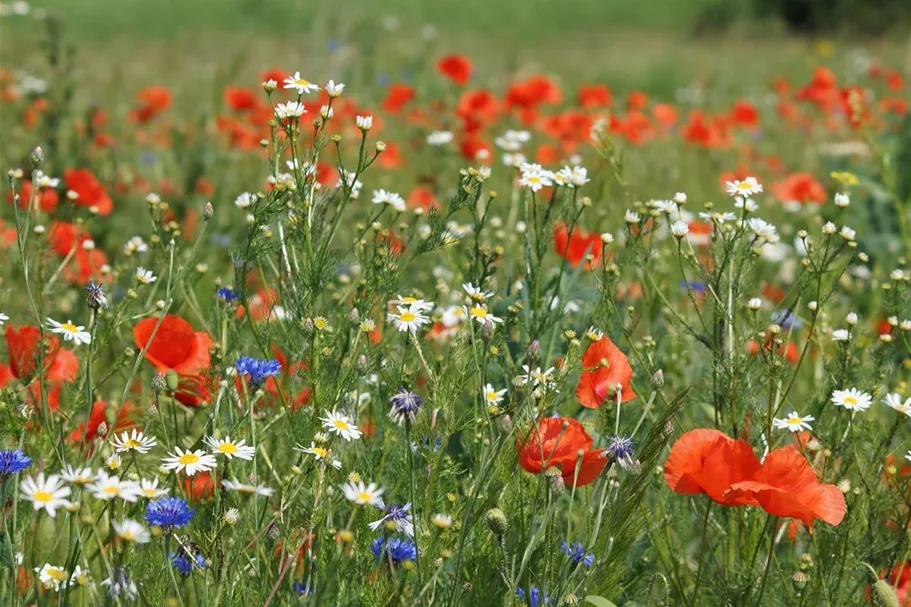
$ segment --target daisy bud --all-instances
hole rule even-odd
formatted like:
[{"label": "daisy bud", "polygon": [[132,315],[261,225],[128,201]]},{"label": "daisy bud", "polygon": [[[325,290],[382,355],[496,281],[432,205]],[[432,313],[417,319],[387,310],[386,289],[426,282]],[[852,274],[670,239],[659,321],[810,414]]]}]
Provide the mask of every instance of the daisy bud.
[{"label": "daisy bud", "polygon": [[608,232],[606,232],[601,234],[601,238],[602,242],[606,245],[610,245],[614,242],[614,238],[612,234]]},{"label": "daisy bud", "polygon": [[33,231],[35,234],[40,235],[45,233],[47,228],[43,225],[38,225],[34,226]]},{"label": "daisy bud", "polygon": [[166,385],[169,391],[173,392],[177,390],[179,385],[179,377],[177,373],[173,370],[169,370],[165,375]]},{"label": "daisy bud", "polygon": [[899,326],[902,331],[911,331],[911,320],[902,320]]},{"label": "daisy bud", "polygon": [[33,170],[37,170],[44,164],[45,160],[45,154],[40,146],[35,148],[34,148],[30,155],[30,162]]},{"label": "daisy bud", "polygon": [[845,318],[845,322],[850,326],[854,326],[856,325],[858,321],[858,317],[856,313],[850,312],[852,313],[847,314]]},{"label": "daisy bud", "polygon": [[486,521],[488,526],[495,535],[502,537],[508,529],[508,521],[504,512],[500,508],[489,509],[485,516]]},{"label": "daisy bud", "polygon": [[579,604],[579,600],[576,594],[571,593],[564,596],[561,600],[561,605],[575,605]]},{"label": "daisy bud", "polygon": [[676,192],[673,197],[673,201],[679,205],[684,205],[687,201],[687,195],[682,192]]},{"label": "daisy bud", "polygon": [[277,82],[272,79],[262,82],[262,87],[265,92],[270,93],[274,91],[277,87]]},{"label": "daisy bud", "polygon": [[813,312],[816,312],[818,309],[818,302],[814,300],[815,301],[810,301],[808,304],[808,309]]},{"label": "daisy bud", "polygon": [[836,193],[834,199],[834,205],[840,208],[845,208],[849,206],[850,202],[849,195],[842,193]]},{"label": "daisy bud", "polygon": [[375,144],[375,148],[378,153],[381,153],[386,151],[387,147],[384,141],[377,141]]},{"label": "daisy bud", "polygon": [[689,232],[689,227],[685,222],[681,221],[677,221],[671,225],[671,231],[674,237],[681,239],[686,236]]},{"label": "daisy bud", "polygon": [[822,228],[822,233],[828,235],[834,235],[837,231],[837,227],[831,222],[827,222]]},{"label": "daisy bud", "polygon": [[759,298],[751,298],[748,302],[747,307],[754,312],[760,310],[762,305],[762,300]]},{"label": "daisy bud", "polygon": [[106,435],[107,431],[107,423],[103,421],[97,425],[97,434],[102,437]]}]

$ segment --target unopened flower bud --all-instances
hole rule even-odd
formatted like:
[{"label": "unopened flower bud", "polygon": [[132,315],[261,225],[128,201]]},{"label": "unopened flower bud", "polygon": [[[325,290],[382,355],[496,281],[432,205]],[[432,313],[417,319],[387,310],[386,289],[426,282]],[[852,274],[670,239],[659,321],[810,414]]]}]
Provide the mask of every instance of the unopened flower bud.
[{"label": "unopened flower bud", "polygon": [[157,373],[151,380],[151,388],[156,392],[161,392],[167,388],[167,384],[166,380],[165,375],[161,373]]},{"label": "unopened flower bud", "polygon": [[495,508],[488,511],[485,516],[486,521],[488,526],[495,535],[502,537],[508,529],[508,521],[504,512],[500,508]]},{"label": "unopened flower bud", "polygon": [[202,216],[206,222],[214,216],[214,208],[211,202],[207,201],[203,207]]},{"label": "unopened flower bud", "polygon": [[658,390],[663,387],[665,382],[663,370],[659,369],[652,375],[651,380],[651,385],[654,390]]},{"label": "unopened flower bud", "polygon": [[33,171],[39,168],[45,163],[45,155],[41,146],[34,148],[30,155],[30,160]]},{"label": "unopened flower bud", "polygon": [[177,390],[179,385],[179,377],[177,373],[173,370],[169,370],[165,375],[166,385],[169,391],[173,392]]},{"label": "unopened flower bud", "polygon": [[794,572],[791,577],[792,585],[797,592],[801,591],[805,588],[808,583],[810,579],[808,575],[803,571],[797,570],[799,571]]}]

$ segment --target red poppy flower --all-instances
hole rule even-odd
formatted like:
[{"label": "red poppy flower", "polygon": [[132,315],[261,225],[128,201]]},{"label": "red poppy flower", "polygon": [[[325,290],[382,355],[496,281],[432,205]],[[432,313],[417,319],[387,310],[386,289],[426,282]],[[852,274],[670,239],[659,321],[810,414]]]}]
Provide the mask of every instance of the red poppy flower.
[{"label": "red poppy flower", "polygon": [[[262,290],[250,297],[248,302],[251,314],[254,322],[260,322],[269,319],[272,313],[273,307],[278,303],[279,299],[277,292],[271,288],[267,290]],[[240,305],[234,315],[238,319],[244,318],[246,311],[245,306]]]},{"label": "red poppy flower", "polygon": [[465,159],[473,163],[488,164],[492,157],[492,147],[485,141],[474,135],[467,137],[460,142],[459,146],[460,152]]},{"label": "red poppy flower", "polygon": [[[604,468],[607,460],[603,450],[592,450],[593,440],[577,420],[566,418],[540,418],[537,431],[531,427],[523,445],[518,438],[516,445],[521,467],[529,473],[540,474],[543,470],[553,467],[558,467],[567,486],[573,486],[574,479],[577,487],[585,486],[595,480]],[[576,477],[577,462],[580,467]]]},{"label": "red poppy flower", "polygon": [[130,115],[133,119],[140,123],[146,123],[169,107],[171,103],[171,95],[167,88],[160,86],[152,86],[138,92],[136,96],[137,101],[140,103],[139,107],[132,111]]},{"label": "red poppy flower", "polygon": [[757,109],[753,104],[742,100],[735,102],[731,113],[731,117],[734,122],[740,126],[751,129],[757,128],[759,119],[759,113]]},{"label": "red poppy flower", "polygon": [[409,102],[415,99],[416,96],[413,88],[407,85],[401,84],[391,84],[387,89],[386,99],[380,104],[386,112],[393,114],[397,113]]},{"label": "red poppy flower", "polygon": [[773,184],[771,189],[775,196],[783,203],[813,203],[822,204],[826,202],[827,196],[824,187],[811,175],[807,173],[794,173],[789,175],[783,181]]},{"label": "red poppy flower", "polygon": [[766,512],[775,516],[800,519],[812,532],[812,523],[818,519],[836,527],[843,519],[847,511],[844,496],[835,485],[820,483],[812,467],[803,455],[790,448],[781,448],[773,451],[767,456],[760,469],[753,478],[732,484],[727,498],[749,503],[755,500]]},{"label": "red poppy flower", "polygon": [[495,120],[499,111],[499,103],[496,97],[489,90],[465,91],[460,97],[456,109],[456,114],[464,119],[471,119],[478,122],[481,126],[489,124]]},{"label": "red poppy flower", "polygon": [[189,500],[195,502],[203,501],[212,497],[216,487],[220,487],[221,483],[214,479],[211,473],[207,472],[198,472],[193,476],[184,476],[184,486]]},{"label": "red poppy flower", "polygon": [[750,445],[743,441],[732,439],[717,430],[698,429],[683,434],[674,444],[664,467],[666,485],[672,490],[683,495],[707,494],[713,501],[725,506],[756,504],[756,498],[750,495],[729,495],[732,484],[752,479],[761,466]]},{"label": "red poppy flower", "polygon": [[[39,328],[32,326],[24,326],[19,329],[9,325],[4,332],[7,347],[10,373],[21,381],[27,381],[35,373],[41,346],[41,333]],[[44,358],[45,380],[51,382],[69,382],[74,380],[78,374],[79,360],[72,351],[61,348],[59,339],[47,334],[44,338]]]},{"label": "red poppy flower", "polygon": [[593,258],[591,263],[586,262],[587,270],[600,263],[602,251],[602,242],[599,234],[585,232],[576,226],[571,236],[566,225],[562,222],[555,225],[553,237],[555,249],[558,254],[569,262],[572,267],[576,268],[584,261],[587,254],[591,254]]},{"label": "red poppy flower", "polygon": [[413,188],[406,201],[407,205],[411,208],[421,208],[428,212],[433,208],[440,210],[440,206],[434,194],[430,189],[420,186]]},{"label": "red poppy flower", "polygon": [[64,179],[67,189],[77,194],[74,204],[88,208],[96,207],[100,215],[105,216],[110,215],[113,209],[113,202],[104,187],[100,184],[92,173],[84,169],[69,169],[64,171]]},{"label": "red poppy flower", "polygon": [[626,357],[606,335],[591,343],[582,357],[582,371],[576,391],[576,395],[582,405],[587,408],[598,408],[607,400],[616,401],[616,391],[620,385],[620,402],[625,403],[637,397],[630,384],[633,375],[633,371]]},{"label": "red poppy flower", "polygon": [[676,124],[678,117],[678,112],[671,104],[656,104],[651,109],[652,115],[657,122],[665,129],[669,129]]},{"label": "red poppy flower", "polygon": [[588,86],[584,85],[580,86],[578,90],[578,105],[583,108],[587,108],[608,107],[612,105],[612,94],[610,89],[604,85],[597,84]]},{"label": "red poppy flower", "polygon": [[437,71],[457,85],[462,86],[466,84],[470,78],[472,73],[472,63],[468,58],[461,55],[454,54],[441,58],[437,63]]},{"label": "red poppy flower", "polygon": [[195,332],[190,324],[181,317],[169,314],[164,317],[153,338],[153,333],[158,322],[158,318],[146,318],[135,325],[133,330],[135,345],[142,350],[149,344],[144,357],[160,372],[174,371],[180,376],[195,376],[210,367],[210,356],[209,349],[214,343],[211,337],[205,332]]},{"label": "red poppy flower", "polygon": [[233,87],[227,87],[224,92],[224,99],[227,105],[235,112],[247,112],[258,108],[260,104],[258,96],[253,92],[245,88]]},{"label": "red poppy flower", "polygon": [[643,91],[632,91],[627,96],[627,110],[640,110],[646,107],[648,103],[648,97]]},{"label": "red poppy flower", "polygon": [[[52,188],[40,188],[35,195],[34,206],[47,213],[53,213],[59,202],[59,197],[57,191]],[[27,209],[32,195],[32,186],[31,181],[21,181],[19,207],[23,210]],[[13,194],[9,193],[7,199],[12,203],[14,199]]]}]

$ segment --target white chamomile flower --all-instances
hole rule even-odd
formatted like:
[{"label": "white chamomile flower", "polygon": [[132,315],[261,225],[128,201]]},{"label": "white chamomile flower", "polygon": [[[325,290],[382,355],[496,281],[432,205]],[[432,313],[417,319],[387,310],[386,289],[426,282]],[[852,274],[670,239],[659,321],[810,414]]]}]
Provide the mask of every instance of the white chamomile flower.
[{"label": "white chamomile flower", "polygon": [[359,505],[372,505],[380,508],[384,507],[382,499],[383,489],[378,487],[375,483],[371,483],[365,486],[362,480],[356,483],[349,482],[340,486],[347,500]]},{"label": "white chamomile flower", "polygon": [[74,324],[69,320],[65,323],[61,323],[48,317],[47,321],[52,333],[59,334],[63,336],[64,341],[72,341],[75,345],[86,344],[90,343],[91,339],[91,334],[85,330],[85,326],[78,326]]},{"label": "white chamomile flower", "polygon": [[298,444],[293,448],[302,453],[314,456],[317,461],[325,461],[330,465],[337,469],[341,469],[342,463],[338,460],[333,458],[330,450],[326,448],[317,446],[312,440],[310,447],[304,447]]},{"label": "white chamomile flower", "polygon": [[405,296],[397,295],[395,299],[390,300],[388,304],[404,307],[411,307],[421,312],[429,312],[433,310],[434,306],[433,302],[430,302],[410,296]]},{"label": "white chamomile flower", "polygon": [[43,567],[33,569],[38,575],[39,581],[44,589],[48,590],[59,591],[61,587],[65,587],[69,576],[68,572],[62,567],[53,566],[46,563]]},{"label": "white chamomile flower", "polygon": [[136,502],[139,495],[139,486],[135,483],[131,481],[125,481],[116,476],[110,476],[105,471],[100,471],[95,481],[90,485],[87,488],[96,499],[108,501],[118,497],[128,502]]},{"label": "white chamomile flower", "polygon": [[95,476],[91,468],[87,467],[79,468],[74,468],[67,464],[61,472],[62,479],[68,483],[75,485],[82,486],[90,484],[94,481]]},{"label": "white chamomile flower", "polygon": [[249,192],[243,192],[235,198],[234,204],[237,208],[244,209],[248,208],[257,202],[258,198],[256,194]]},{"label": "white chamomile flower", "polygon": [[747,177],[743,180],[737,180],[729,181],[725,183],[726,192],[733,196],[746,197],[763,192],[763,188],[756,178],[752,177]]},{"label": "white chamomile flower", "polygon": [[85,587],[90,585],[92,581],[90,571],[82,569],[77,563],[74,568],[69,580],[68,587],[80,586]]},{"label": "white chamomile flower", "polygon": [[476,287],[471,283],[466,283],[462,285],[462,287],[470,298],[475,302],[482,303],[495,295],[491,292],[484,292],[480,287]]},{"label": "white chamomile flower", "polygon": [[355,440],[359,439],[362,433],[358,427],[349,420],[348,416],[337,411],[330,411],[325,417],[319,418],[323,423],[323,428],[330,432],[338,435],[347,441]]},{"label": "white chamomile flower", "polygon": [[370,130],[373,125],[373,115],[364,116],[358,115],[356,118],[356,124],[359,129],[365,132]]},{"label": "white chamomile flower", "polygon": [[257,496],[271,497],[274,493],[273,489],[263,485],[243,483],[236,479],[223,481],[223,486],[226,490],[236,492],[245,495],[250,496],[259,495]]},{"label": "white chamomile flower", "polygon": [[834,197],[834,205],[840,208],[847,208],[850,204],[850,199],[848,195],[844,193],[836,193]]},{"label": "white chamomile flower", "polygon": [[406,204],[404,199],[399,194],[381,189],[373,192],[372,202],[375,204],[388,204],[394,208],[398,212],[406,212]]},{"label": "white chamomile flower", "polygon": [[166,470],[173,470],[184,473],[188,476],[194,476],[198,471],[207,472],[217,466],[215,457],[201,450],[191,451],[192,450],[183,451],[180,447],[176,447],[176,454],[170,454],[162,460],[163,466]]},{"label": "white chamomile flower", "polygon": [[22,480],[20,487],[22,497],[32,503],[34,510],[44,510],[51,518],[55,518],[57,509],[68,506],[69,502],[66,498],[70,495],[72,489],[62,484],[61,479],[58,475],[51,475],[46,478],[43,472],[36,477],[28,477]]},{"label": "white chamomile flower", "polygon": [[851,241],[855,240],[856,236],[856,230],[852,229],[847,226],[843,226],[840,231],[840,234],[843,239],[847,241]]},{"label": "white chamomile flower", "polygon": [[870,394],[858,390],[854,388],[844,390],[835,390],[832,395],[831,402],[838,406],[843,407],[854,412],[863,411],[869,408],[872,402],[872,398]]},{"label": "white chamomile flower", "polygon": [[538,165],[527,165],[527,169],[523,169],[518,184],[529,189],[533,192],[539,192],[543,187],[553,185],[553,174],[549,171],[542,170]]},{"label": "white chamomile flower", "polygon": [[252,460],[255,454],[255,448],[245,444],[245,440],[233,441],[228,436],[223,439],[217,439],[207,436],[203,441],[211,447],[213,455],[223,455],[230,460],[235,457],[245,460]]},{"label": "white chamomile flower", "polygon": [[902,398],[898,393],[889,393],[884,400],[885,404],[897,411],[911,417],[911,396],[903,401]]},{"label": "white chamomile flower", "polygon": [[155,499],[166,496],[169,493],[170,489],[165,487],[159,487],[159,481],[157,477],[152,479],[141,479],[138,486],[138,491],[140,496],[147,499]]},{"label": "white chamomile flower", "polygon": [[850,331],[843,329],[839,329],[832,332],[832,337],[833,341],[838,342],[846,342],[850,340]]},{"label": "white chamomile flower", "polygon": [[156,281],[158,277],[156,277],[151,270],[146,269],[142,267],[137,267],[136,274],[136,279],[138,283],[143,284],[150,284]]},{"label": "white chamomile flower", "polygon": [[689,228],[688,224],[683,221],[675,221],[671,226],[671,232],[674,237],[680,239],[686,236],[689,232]]},{"label": "white chamomile flower", "polygon": [[431,523],[436,527],[441,530],[448,529],[452,524],[452,518],[449,514],[437,513],[433,517]]},{"label": "white chamomile flower", "polygon": [[485,402],[489,405],[497,405],[502,402],[507,389],[497,390],[489,383],[484,386],[484,394]]},{"label": "white chamomile flower", "polygon": [[627,209],[624,214],[624,220],[626,223],[633,224],[639,223],[641,220],[641,215],[631,210]]},{"label": "white chamomile flower", "polygon": [[105,463],[108,469],[112,470],[118,470],[122,465],[122,459],[120,455],[116,452],[107,458]]},{"label": "white chamomile flower", "polygon": [[225,523],[231,526],[235,525],[239,522],[240,518],[240,511],[236,508],[232,507],[226,511],[223,515],[223,519]]},{"label": "white chamomile flower", "polygon": [[325,87],[326,92],[330,98],[335,98],[339,97],[344,89],[345,85],[344,83],[336,83],[332,80],[329,80]]},{"label": "white chamomile flower", "polygon": [[9,316],[1,312],[0,313],[0,326],[3,326],[5,322],[9,320]]},{"label": "white chamomile flower", "polygon": [[286,119],[299,117],[306,113],[306,107],[300,102],[293,101],[291,102],[277,104],[275,108],[275,115],[280,119]]},{"label": "white chamomile flower", "polygon": [[131,432],[123,432],[118,436],[114,436],[111,440],[112,444],[118,452],[135,451],[143,454],[149,452],[153,447],[157,445],[157,440],[155,437],[145,436],[143,432],[134,428]]},{"label": "white chamomile flower", "polygon": [[909,461],[911,461],[911,450],[910,450],[906,453],[905,458]]},{"label": "white chamomile flower", "polygon": [[775,226],[759,218],[754,218],[747,219],[747,228],[755,234],[759,238],[773,243],[778,240],[777,230]]},{"label": "white chamomile flower", "polygon": [[127,241],[123,248],[124,254],[128,256],[138,253],[144,253],[148,251],[148,247],[144,240],[139,236],[134,236]]},{"label": "white chamomile flower", "polygon": [[448,131],[434,131],[427,136],[426,139],[427,144],[433,146],[442,146],[451,142],[454,137],[452,132]]},{"label": "white chamomile flower", "polygon": [[809,422],[815,421],[814,416],[800,416],[797,412],[792,412],[783,419],[773,419],[773,426],[778,429],[790,430],[792,432],[798,432],[803,430],[810,431],[812,428]]},{"label": "white chamomile flower", "polygon": [[409,331],[414,334],[424,325],[429,323],[430,319],[421,312],[422,311],[414,306],[405,307],[397,306],[395,312],[388,313],[389,322],[392,322],[400,332]]},{"label": "white chamomile flower", "polygon": [[125,541],[138,544],[143,544],[148,543],[151,539],[151,533],[140,523],[131,519],[126,519],[119,522],[113,522],[113,527],[118,538]]},{"label": "white chamomile flower", "polygon": [[490,313],[484,305],[477,305],[467,309],[467,313],[481,325],[492,324],[492,325],[502,323],[503,319]]},{"label": "white chamomile flower", "polygon": [[553,377],[554,369],[552,366],[543,372],[539,366],[533,369],[527,365],[523,365],[523,369],[525,373],[517,377],[521,385],[531,382],[535,386],[548,385],[553,383]]},{"label": "white chamomile flower", "polygon": [[754,212],[758,210],[759,206],[757,202],[751,198],[735,197],[735,201],[734,204],[735,208],[743,209],[747,212],[750,213]]},{"label": "white chamomile flower", "polygon": [[284,79],[284,89],[295,89],[299,95],[307,93],[320,91],[319,86],[301,77],[300,72],[295,72],[294,75]]}]

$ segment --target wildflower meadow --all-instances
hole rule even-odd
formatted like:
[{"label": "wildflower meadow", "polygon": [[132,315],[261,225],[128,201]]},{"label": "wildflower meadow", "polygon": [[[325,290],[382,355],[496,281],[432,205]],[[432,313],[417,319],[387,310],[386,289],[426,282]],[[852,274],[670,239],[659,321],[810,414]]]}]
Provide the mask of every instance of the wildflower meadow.
[{"label": "wildflower meadow", "polygon": [[740,60],[703,46],[704,65],[681,46],[680,74],[635,85],[635,59],[614,80],[586,60],[536,62],[531,44],[512,57],[447,37],[445,25],[419,27],[386,19],[361,29],[320,21],[335,36],[309,58],[214,48],[192,68],[120,63],[116,53],[82,52],[64,17],[36,5],[3,1],[0,77],[0,154],[5,174],[0,209],[0,605],[345,606],[911,606],[911,75],[902,40],[867,51],[863,39],[786,47],[773,65],[747,49]]}]

